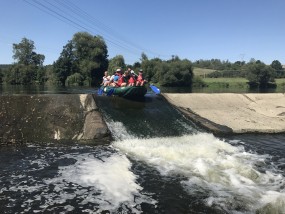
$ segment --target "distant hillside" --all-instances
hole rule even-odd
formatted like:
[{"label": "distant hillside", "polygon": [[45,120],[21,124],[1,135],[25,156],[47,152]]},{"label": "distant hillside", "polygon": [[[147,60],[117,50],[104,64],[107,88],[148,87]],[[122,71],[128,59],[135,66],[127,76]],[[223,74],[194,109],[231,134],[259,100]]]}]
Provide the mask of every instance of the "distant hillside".
[{"label": "distant hillside", "polygon": [[207,77],[207,75],[217,70],[212,69],[200,68],[194,67],[193,72],[195,76]]}]

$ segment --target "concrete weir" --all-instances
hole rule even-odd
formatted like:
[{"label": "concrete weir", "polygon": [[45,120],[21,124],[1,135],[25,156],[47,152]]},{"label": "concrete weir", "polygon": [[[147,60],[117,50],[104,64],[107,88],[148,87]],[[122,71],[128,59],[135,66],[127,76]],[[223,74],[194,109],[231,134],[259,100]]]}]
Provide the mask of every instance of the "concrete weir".
[{"label": "concrete weir", "polygon": [[27,142],[27,141],[48,142],[52,140],[81,141],[89,141],[102,143],[110,140],[110,133],[97,107],[92,94],[70,94],[58,95],[55,94],[51,95],[4,95],[0,96],[0,102],[1,106],[0,113],[0,143]]},{"label": "concrete weir", "polygon": [[217,134],[244,133],[285,133],[285,94],[281,93],[259,94],[234,94],[230,93],[212,94],[195,93],[185,94],[178,94],[166,93],[162,95],[175,107],[188,117],[199,125]]}]

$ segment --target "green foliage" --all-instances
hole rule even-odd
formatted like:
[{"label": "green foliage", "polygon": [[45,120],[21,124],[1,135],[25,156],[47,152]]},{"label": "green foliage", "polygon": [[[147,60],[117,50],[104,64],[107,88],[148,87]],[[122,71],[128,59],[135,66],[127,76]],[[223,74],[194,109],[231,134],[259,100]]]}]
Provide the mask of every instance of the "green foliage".
[{"label": "green foliage", "polygon": [[36,83],[37,81],[38,74],[39,70],[35,65],[34,65],[14,64],[7,73],[6,76],[6,82],[10,84],[26,85]]},{"label": "green foliage", "polygon": [[238,91],[241,89],[247,89],[248,87],[248,83],[247,79],[243,78],[227,78],[221,77],[219,78],[204,78],[203,80],[206,85],[206,88],[207,86],[208,90],[217,89],[222,89],[229,88],[234,89]]},{"label": "green foliage", "polygon": [[[232,78],[241,77],[253,78],[254,79],[255,77],[248,73],[248,67],[249,69],[252,65],[265,64],[259,60],[257,60],[253,58],[252,57],[248,63],[244,61],[237,61],[233,63],[232,63],[228,61],[222,61],[217,59],[205,60],[199,60],[193,63],[194,68],[195,67],[194,71],[195,75],[199,75],[205,78],[206,77],[215,78],[228,77]],[[271,64],[270,66],[273,70],[269,71],[270,75],[273,79],[276,78],[281,78],[285,77],[285,70],[283,69],[281,64],[278,60],[274,60]],[[258,86],[263,84],[263,79],[260,84],[259,81],[252,81],[250,84]],[[206,70],[206,72],[201,72],[197,69]]]},{"label": "green foliage", "polygon": [[141,59],[142,63],[143,61],[147,61],[148,59],[147,55],[144,53],[142,53],[141,55]]},{"label": "green foliage", "polygon": [[[107,47],[102,37],[98,36],[93,36],[86,32],[79,32],[73,35],[72,40],[67,43],[64,47],[57,61],[53,65],[56,76],[58,81],[61,85],[65,85],[65,83],[73,82],[75,78],[72,74],[79,73],[74,76],[78,77],[78,74],[80,74],[80,78],[82,78],[82,82],[76,79],[76,84],[93,85],[97,84],[100,82],[104,72],[108,66],[108,59],[107,61],[108,54]],[[69,76],[72,76],[70,81],[66,81]]]},{"label": "green foliage", "polygon": [[112,73],[115,71],[116,71],[117,68],[122,68],[120,69],[126,70],[126,66],[124,58],[122,55],[118,55],[116,56],[111,59],[110,58],[108,69],[109,72]]},{"label": "green foliage", "polygon": [[13,84],[20,84],[24,85],[33,84],[42,84],[46,81],[45,74],[45,69],[43,68],[43,64],[45,57],[44,55],[38,54],[34,51],[35,49],[34,42],[31,40],[26,39],[28,38],[23,38],[19,44],[13,44],[13,53],[14,53],[13,57],[16,61],[16,63],[6,68],[5,75],[2,76],[2,80],[4,79],[6,83]]},{"label": "green foliage", "polygon": [[133,70],[139,70],[141,67],[141,63],[140,62],[136,62],[132,65],[134,66],[131,66]]},{"label": "green foliage", "polygon": [[193,72],[192,67],[192,63],[188,60],[181,60],[177,57],[174,57],[170,60],[166,61],[162,61],[162,60],[158,58],[153,58],[155,59],[148,60],[146,56],[143,58],[145,58],[142,62],[141,66],[144,71],[145,78],[150,82],[158,83],[162,86],[191,86],[192,84]]},{"label": "green foliage", "polygon": [[194,76],[193,81],[192,86],[196,88],[202,88],[207,86],[207,85],[203,79],[202,78],[198,76]]},{"label": "green foliage", "polygon": [[274,69],[277,70],[282,70],[282,66],[280,62],[277,60],[275,60],[273,61],[272,62],[270,66]]},{"label": "green foliage", "polygon": [[44,67],[45,73],[45,74],[44,78],[46,82],[45,83],[45,84],[52,85],[57,85],[57,78],[54,73],[53,65],[47,65]]},{"label": "green foliage", "polygon": [[220,70],[231,69],[232,63],[231,63],[228,61],[222,61],[218,59],[205,60],[199,59],[201,60],[198,60],[194,63],[193,64],[194,67],[203,68],[211,69],[216,70]]},{"label": "green foliage", "polygon": [[0,64],[0,69],[2,69],[2,71],[8,69],[13,65],[10,64]]},{"label": "green foliage", "polygon": [[2,84],[4,75],[1,68],[0,69],[0,84]]},{"label": "green foliage", "polygon": [[220,71],[215,71],[207,75],[207,77],[212,78],[216,78],[223,77],[223,73]]},{"label": "green foliage", "polygon": [[66,85],[71,86],[82,86],[84,82],[84,77],[79,73],[75,73],[69,76],[68,77],[66,80]]},{"label": "green foliage", "polygon": [[34,43],[32,40],[28,40],[27,38],[23,38],[19,44],[13,44],[13,53],[14,53],[13,57],[17,62],[19,64],[29,65],[42,66],[44,61],[45,57],[44,55],[38,54],[35,51],[34,53],[35,48]]},{"label": "green foliage", "polygon": [[252,87],[257,87],[264,88],[268,87],[270,82],[274,82],[274,69],[270,66],[268,66],[263,63],[259,61],[255,61],[257,62],[252,62],[248,64],[246,73],[246,77],[249,81],[249,85]]},{"label": "green foliage", "polygon": [[73,51],[73,45],[72,41],[70,41],[64,46],[59,58],[58,59],[53,65],[53,69],[56,76],[61,85],[65,85],[65,82],[68,76],[77,71],[77,64],[75,63],[76,59],[75,55]]},{"label": "green foliage", "polygon": [[275,71],[275,78],[285,78],[285,70],[283,69],[281,70],[279,70]]},{"label": "green foliage", "polygon": [[274,62],[273,60],[270,66],[275,70],[275,78],[280,78],[285,77],[285,71],[282,67],[282,65],[278,60],[274,60]]},{"label": "green foliage", "polygon": [[245,72],[242,70],[243,71],[237,70],[224,70],[220,71],[215,71],[207,75],[207,77],[212,78],[228,77],[229,78],[239,77],[243,77],[245,76]]}]

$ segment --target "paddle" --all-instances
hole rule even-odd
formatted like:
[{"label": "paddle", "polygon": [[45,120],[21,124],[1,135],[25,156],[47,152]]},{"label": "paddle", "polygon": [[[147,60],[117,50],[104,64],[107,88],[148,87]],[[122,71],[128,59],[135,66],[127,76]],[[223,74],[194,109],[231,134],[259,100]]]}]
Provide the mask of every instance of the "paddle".
[{"label": "paddle", "polygon": [[111,96],[113,94],[114,90],[114,88],[112,88],[108,91],[107,96]]},{"label": "paddle", "polygon": [[154,93],[158,95],[159,93],[160,95],[160,89],[155,86],[156,85],[150,84],[150,87]]},{"label": "paddle", "polygon": [[101,87],[99,88],[97,93],[99,94],[97,95],[102,95],[103,93],[103,88]]}]

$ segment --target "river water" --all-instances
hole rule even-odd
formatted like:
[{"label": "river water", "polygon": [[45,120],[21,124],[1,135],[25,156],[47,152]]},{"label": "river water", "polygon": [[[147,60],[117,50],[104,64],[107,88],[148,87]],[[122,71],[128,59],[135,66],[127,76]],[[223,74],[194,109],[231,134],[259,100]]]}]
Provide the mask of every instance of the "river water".
[{"label": "river water", "polygon": [[226,137],[217,137],[198,128],[172,107],[161,97],[148,93],[143,101],[132,101],[120,98],[101,96],[96,100],[112,133],[114,139],[110,145],[80,145],[75,142],[57,144],[51,142],[12,146],[0,148],[0,207],[1,213],[285,213],[285,135],[241,135]]}]

